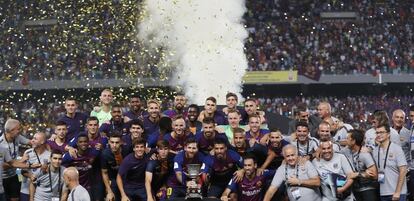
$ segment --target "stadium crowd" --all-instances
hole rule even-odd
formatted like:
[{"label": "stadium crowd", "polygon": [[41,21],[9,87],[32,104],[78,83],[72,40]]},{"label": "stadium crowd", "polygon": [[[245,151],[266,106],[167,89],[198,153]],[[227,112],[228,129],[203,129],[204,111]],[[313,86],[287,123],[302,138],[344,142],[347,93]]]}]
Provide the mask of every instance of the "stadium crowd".
[{"label": "stadium crowd", "polygon": [[[249,61],[248,71],[283,70],[293,69],[308,72],[320,71],[326,74],[345,74],[414,73],[413,39],[414,5],[408,1],[377,2],[373,1],[301,1],[291,2],[286,0],[274,1],[260,1],[246,0],[248,11],[245,16],[245,24],[250,34],[246,44],[246,54]],[[139,1],[100,1],[95,4],[91,1],[77,1],[73,2],[40,0],[42,1],[24,1],[0,2],[0,69],[2,73],[2,80],[42,80],[124,78],[126,76],[160,76],[155,66],[143,66],[139,61],[140,45],[136,38],[136,24],[139,18]],[[334,20],[327,20],[320,17],[322,11],[355,11],[359,17],[353,20],[338,19]],[[24,23],[29,21],[55,19],[57,24],[38,26]]]},{"label": "stadium crowd", "polygon": [[[286,134],[270,126],[265,111],[259,109],[257,99],[245,99],[240,109],[237,94],[227,93],[225,108],[217,109],[217,100],[213,97],[206,98],[204,109],[189,103],[183,94],[175,94],[172,107],[162,111],[160,102],[153,100],[145,100],[136,95],[129,96],[128,102],[123,105],[115,103],[112,90],[104,89],[99,96],[99,106],[90,108],[90,113],[80,112],[84,104],[72,98],[66,98],[50,133],[36,131],[31,140],[22,135],[23,122],[9,117],[4,124],[4,132],[0,139],[0,161],[5,168],[1,169],[3,181],[0,193],[0,200],[91,200],[174,200],[201,196],[224,200],[330,200],[412,200],[414,168],[412,160],[414,149],[412,125],[406,126],[406,116],[414,122],[414,106],[409,107],[406,114],[407,105],[393,108],[390,117],[385,110],[374,110],[370,129],[354,129],[347,120],[335,117],[332,112],[344,106],[319,100],[315,114],[310,113],[308,100],[293,106],[294,119],[289,122],[289,130]],[[15,168],[21,168],[22,180],[20,184]]]}]

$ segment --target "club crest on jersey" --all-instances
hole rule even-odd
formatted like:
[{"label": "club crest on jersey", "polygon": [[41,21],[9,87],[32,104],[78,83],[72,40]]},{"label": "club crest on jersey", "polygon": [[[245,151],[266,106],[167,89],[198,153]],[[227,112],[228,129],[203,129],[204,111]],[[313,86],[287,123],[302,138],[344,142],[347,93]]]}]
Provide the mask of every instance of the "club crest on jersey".
[{"label": "club crest on jersey", "polygon": [[263,185],[261,181],[258,181],[256,184],[257,187],[262,187],[262,185]]},{"label": "club crest on jersey", "polygon": [[334,169],[338,169],[339,166],[338,163],[334,163],[333,166]]}]

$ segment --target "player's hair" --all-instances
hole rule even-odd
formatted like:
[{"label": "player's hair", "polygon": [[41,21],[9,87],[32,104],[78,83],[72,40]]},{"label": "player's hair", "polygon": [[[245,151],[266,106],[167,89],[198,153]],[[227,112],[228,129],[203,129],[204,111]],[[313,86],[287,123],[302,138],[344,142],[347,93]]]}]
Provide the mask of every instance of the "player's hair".
[{"label": "player's hair", "polygon": [[210,117],[205,117],[202,122],[204,124],[215,124],[215,122],[214,118]]}]

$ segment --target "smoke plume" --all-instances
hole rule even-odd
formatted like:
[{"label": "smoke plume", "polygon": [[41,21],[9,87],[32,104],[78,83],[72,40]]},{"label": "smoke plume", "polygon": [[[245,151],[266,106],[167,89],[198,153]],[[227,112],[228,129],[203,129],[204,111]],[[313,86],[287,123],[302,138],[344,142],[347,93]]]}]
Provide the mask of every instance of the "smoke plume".
[{"label": "smoke plume", "polygon": [[184,93],[189,97],[190,102],[202,105],[208,96],[215,96],[220,104],[225,104],[225,96],[227,92],[241,93],[242,78],[247,68],[247,61],[244,51],[244,41],[248,35],[242,22],[242,17],[246,10],[244,0],[146,0],[143,7],[144,11],[143,19],[139,25],[138,37],[151,49],[162,49],[164,53],[156,52],[162,56],[163,65],[157,65],[173,68],[174,72],[170,79],[173,85],[182,86]]}]

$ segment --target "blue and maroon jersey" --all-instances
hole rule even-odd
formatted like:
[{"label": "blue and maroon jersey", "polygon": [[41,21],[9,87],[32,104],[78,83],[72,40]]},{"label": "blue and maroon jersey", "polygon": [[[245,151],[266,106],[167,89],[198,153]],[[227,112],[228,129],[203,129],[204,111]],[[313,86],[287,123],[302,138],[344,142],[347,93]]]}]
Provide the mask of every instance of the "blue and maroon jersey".
[{"label": "blue and maroon jersey", "polygon": [[163,140],[165,135],[161,135],[159,130],[151,134],[147,137],[147,147],[154,148],[156,147],[156,144],[158,140]]},{"label": "blue and maroon jersey", "polygon": [[170,154],[167,159],[163,160],[150,160],[148,163],[146,168],[146,172],[148,172],[152,173],[152,181],[151,186],[152,184],[152,189],[155,190],[160,189],[163,185],[167,183],[167,181],[173,177],[177,177],[175,176],[174,167],[174,155]]},{"label": "blue and maroon jersey", "polygon": [[66,151],[65,152],[65,148],[67,144],[65,141],[62,145],[58,145],[55,141],[47,140],[47,143],[51,149],[52,150],[57,150],[61,152],[61,153],[65,153]]},{"label": "blue and maroon jersey", "polygon": [[[105,149],[108,143],[108,138],[102,136],[98,133],[96,137],[93,139],[89,139],[89,148],[91,148],[96,151],[97,151],[96,155],[97,155],[104,149]],[[67,144],[72,147],[77,148],[77,137],[75,137]],[[102,149],[100,151],[95,149],[95,145],[99,143],[102,144]]]},{"label": "blue and maroon jersey", "polygon": [[[270,131],[266,129],[260,129],[259,132],[259,136],[255,138],[257,140],[255,141],[260,141],[266,134],[270,133]],[[246,140],[248,141],[253,137],[250,131],[247,131],[246,134]]]},{"label": "blue and maroon jersey", "polygon": [[218,159],[214,156],[207,156],[206,158],[206,162],[205,162],[208,167],[210,171],[211,179],[211,183],[223,183],[227,184],[233,176],[233,174],[238,168],[242,168],[243,166],[243,159],[236,151],[232,150],[228,150],[226,154],[225,159],[220,160]]},{"label": "blue and maroon jersey", "polygon": [[188,138],[193,137],[194,137],[191,133],[183,135],[182,137],[178,138],[177,139],[172,137],[171,133],[169,133],[164,136],[164,140],[167,140],[170,146],[170,150],[175,151],[179,151],[183,150],[185,142]]},{"label": "blue and maroon jersey", "polygon": [[267,145],[268,150],[269,150],[273,151],[276,155],[276,157],[272,161],[269,166],[268,169],[276,170],[282,163],[284,159],[283,153],[282,151],[283,147],[290,144],[289,142],[283,139],[282,139],[279,147],[272,147],[270,141]]},{"label": "blue and maroon jersey", "polygon": [[232,178],[228,186],[229,190],[230,188],[232,192],[237,192],[238,194],[238,198],[239,200],[248,201],[259,201],[263,200],[265,191],[264,187],[268,181],[269,180],[274,176],[275,171],[267,170],[265,170],[262,175],[259,176],[257,175],[251,180],[244,176],[242,181],[238,183],[234,182]]},{"label": "blue and maroon jersey", "polygon": [[204,136],[203,131],[196,133],[195,138],[196,140],[198,145],[199,151],[203,152],[205,154],[209,154],[209,153],[214,147],[214,141],[219,138],[220,138],[226,141],[227,146],[231,145],[229,144],[227,136],[223,133],[217,133],[216,131],[214,138],[210,139],[208,139]]},{"label": "blue and maroon jersey", "polygon": [[112,119],[108,122],[103,122],[100,127],[99,130],[100,133],[105,133],[106,135],[106,136],[110,137],[114,131],[118,131],[119,132],[123,135],[125,135],[129,133],[129,128],[128,124],[123,122],[123,120],[120,122],[114,122]]},{"label": "blue and maroon jersey", "polygon": [[214,115],[213,117],[216,124],[217,125],[225,125],[229,124],[227,122],[226,116],[225,118],[225,113],[224,113],[221,111],[216,111],[215,110]]},{"label": "blue and maroon jersey", "polygon": [[78,170],[79,174],[79,181],[80,185],[81,185],[87,189],[90,190],[91,186],[95,181],[96,183],[96,178],[93,176],[97,174],[94,171],[96,170],[93,166],[97,156],[94,151],[90,148],[88,148],[83,155],[78,154],[76,158],[71,157],[69,153],[64,154],[63,157],[62,162],[62,166],[66,167],[70,167],[72,166],[76,168]]},{"label": "blue and maroon jersey", "polygon": [[132,120],[137,119],[141,120],[142,122],[144,118],[144,117],[149,115],[149,113],[147,111],[143,110],[141,110],[137,113],[134,112],[130,110],[130,111],[125,112],[123,115],[127,117]]},{"label": "blue and maroon jersey", "polygon": [[183,109],[183,113],[179,113],[177,110],[173,109],[168,109],[170,110],[165,110],[163,113],[163,115],[167,116],[172,119],[173,118],[177,115],[181,115],[185,118],[183,119],[186,119],[188,114],[187,115],[187,111]]},{"label": "blue and maroon jersey", "polygon": [[147,155],[146,154],[143,158],[139,159],[135,157],[135,153],[130,153],[129,155],[124,158],[119,168],[118,174],[120,175],[123,181],[124,188],[134,188],[132,189],[141,188],[145,188],[145,174],[146,168],[148,161],[149,160]]},{"label": "blue and maroon jersey", "polygon": [[76,112],[73,118],[68,117],[66,114],[59,119],[58,121],[62,121],[66,123],[67,124],[67,128],[66,141],[68,144],[69,140],[70,140],[77,136],[80,132],[84,132],[85,130],[85,125],[87,122],[88,115],[84,114],[85,113]]},{"label": "blue and maroon jersey", "polygon": [[144,133],[151,134],[157,132],[155,131],[159,131],[160,127],[159,128],[159,124],[158,120],[157,122],[152,122],[149,118],[149,116],[145,116],[143,120],[144,129]]},{"label": "blue and maroon jersey", "polygon": [[[176,156],[174,158],[174,172],[181,172],[183,177],[182,179],[183,183],[186,183],[186,173],[188,173],[187,165],[190,164],[200,164],[201,166],[201,172],[206,173],[208,173],[209,169],[208,168],[205,164],[205,157],[202,153],[198,152],[196,154],[192,159],[187,158],[185,154],[185,150],[178,152]],[[174,176],[167,182],[169,187],[182,187],[183,185],[178,180],[176,176]]]}]

